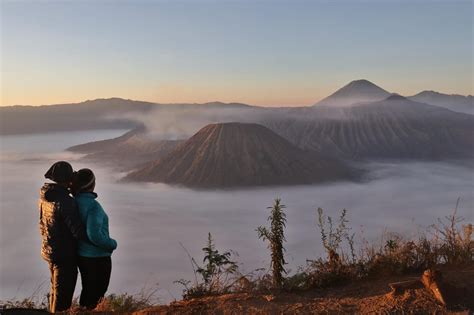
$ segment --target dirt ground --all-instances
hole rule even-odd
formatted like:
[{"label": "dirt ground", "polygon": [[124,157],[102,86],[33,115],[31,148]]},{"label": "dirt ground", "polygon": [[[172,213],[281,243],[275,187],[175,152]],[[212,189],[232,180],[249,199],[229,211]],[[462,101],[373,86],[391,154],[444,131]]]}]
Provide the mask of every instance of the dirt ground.
[{"label": "dirt ground", "polygon": [[165,306],[159,306],[137,312],[136,315],[167,314],[217,314],[221,315],[240,314],[473,314],[474,308],[474,264],[466,266],[451,267],[447,269],[441,269],[444,280],[448,285],[446,292],[448,307],[444,306],[434,298],[433,294],[421,285],[417,288],[409,289],[399,294],[392,294],[388,283],[414,279],[418,279],[421,275],[417,274],[401,277],[391,277],[355,283],[344,286],[322,290],[314,290],[295,293],[261,294],[240,293],[194,299],[186,301],[178,301]]},{"label": "dirt ground", "polygon": [[[460,314],[474,314],[474,262],[472,264],[439,269],[444,279],[442,290],[447,306],[439,302],[430,291],[425,288],[419,281],[421,274],[414,274],[401,277],[387,277],[356,282],[344,286],[300,292],[288,292],[268,294],[244,293],[238,293],[200,298],[183,301],[177,301],[167,305],[160,305],[132,313],[136,315],[189,315],[210,314],[223,315],[246,314]],[[395,294],[391,290],[390,283],[413,280],[414,286]],[[22,315],[48,312],[29,309],[0,310],[0,314]],[[117,312],[102,312],[94,311],[84,312],[80,311],[65,312],[65,314],[85,314],[89,315],[108,314],[124,314]]]}]

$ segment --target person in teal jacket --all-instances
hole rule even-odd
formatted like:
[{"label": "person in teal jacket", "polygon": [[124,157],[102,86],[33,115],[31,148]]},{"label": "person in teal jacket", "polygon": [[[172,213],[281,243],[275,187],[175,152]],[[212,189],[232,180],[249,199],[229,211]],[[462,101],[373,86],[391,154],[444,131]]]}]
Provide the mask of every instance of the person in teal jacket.
[{"label": "person in teal jacket", "polygon": [[81,220],[85,226],[89,241],[79,241],[78,246],[78,262],[79,270],[81,275],[82,289],[80,297],[80,305],[89,309],[94,309],[100,300],[106,293],[110,280],[112,265],[111,257],[112,253],[117,247],[117,243],[114,239],[110,238],[108,217],[101,205],[97,200],[97,195],[94,191],[95,185],[95,174],[89,169],[81,169],[75,173],[75,177],[73,186],[76,202],[78,207]]}]

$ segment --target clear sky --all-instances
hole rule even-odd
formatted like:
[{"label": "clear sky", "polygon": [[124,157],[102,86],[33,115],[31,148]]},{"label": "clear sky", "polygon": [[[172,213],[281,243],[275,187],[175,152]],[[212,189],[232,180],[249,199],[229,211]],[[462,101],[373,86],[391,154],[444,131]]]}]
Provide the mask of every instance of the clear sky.
[{"label": "clear sky", "polygon": [[206,102],[210,101],[241,102],[259,105],[310,105],[352,80],[365,78],[392,92],[408,95],[427,89],[448,93],[473,94],[473,1],[407,1],[357,1],[257,1],[253,0],[187,1],[11,1],[1,0],[1,105],[27,104],[34,105],[83,101],[88,99],[118,97],[157,102]]}]

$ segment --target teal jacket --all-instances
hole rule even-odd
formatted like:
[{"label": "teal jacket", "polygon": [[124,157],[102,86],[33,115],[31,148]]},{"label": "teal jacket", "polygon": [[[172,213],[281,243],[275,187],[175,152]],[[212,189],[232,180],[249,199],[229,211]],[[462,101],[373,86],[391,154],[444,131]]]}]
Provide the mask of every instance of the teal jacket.
[{"label": "teal jacket", "polygon": [[108,217],[99,202],[96,200],[97,194],[90,192],[85,192],[77,194],[75,197],[81,219],[85,226],[89,242],[85,241],[79,241],[78,252],[79,256],[86,257],[106,257],[111,256],[113,250],[115,250],[117,246],[117,242],[109,236],[109,232]]}]

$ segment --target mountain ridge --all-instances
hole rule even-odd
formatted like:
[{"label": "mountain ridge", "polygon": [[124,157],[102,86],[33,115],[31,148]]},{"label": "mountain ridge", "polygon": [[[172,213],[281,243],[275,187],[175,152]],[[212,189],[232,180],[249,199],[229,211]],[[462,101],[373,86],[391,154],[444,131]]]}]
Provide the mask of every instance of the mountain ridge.
[{"label": "mountain ridge", "polygon": [[[195,110],[195,114],[199,114],[201,110],[208,110],[207,117],[215,117],[209,122],[219,122],[217,113],[221,110],[230,109],[225,115],[225,121],[237,121],[241,120],[257,122],[264,119],[256,116],[267,116],[272,119],[287,112],[293,112],[310,113],[309,108],[334,107],[339,107],[343,112],[345,107],[355,106],[369,102],[377,102],[390,97],[390,93],[367,80],[363,79],[352,81],[334,93],[312,106],[290,107],[262,107],[239,103],[210,102],[202,104],[195,103],[173,104],[152,103],[118,98],[103,98],[76,103],[35,106],[25,105],[5,106],[0,108],[0,135],[13,135],[52,132],[110,129],[133,129],[142,126],[144,117],[149,118],[151,113],[164,108],[179,111]],[[449,109],[453,111],[470,114],[474,114],[473,96],[449,95],[431,91],[424,91],[406,98],[415,101]],[[234,108],[240,111],[233,112]]]},{"label": "mountain ridge", "polygon": [[449,109],[453,111],[474,115],[474,98],[471,94],[466,96],[457,94],[446,94],[435,91],[430,90],[426,90],[412,96],[406,97],[409,99],[414,101],[421,102],[445,108]]}]

